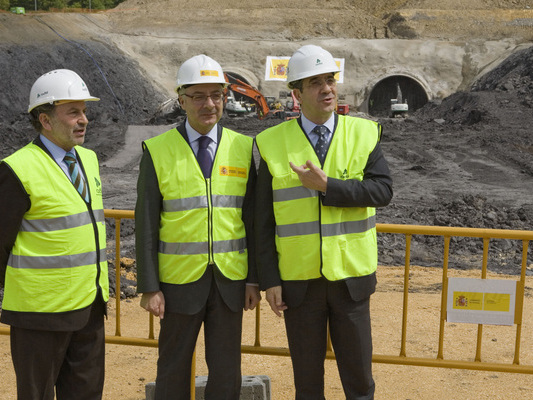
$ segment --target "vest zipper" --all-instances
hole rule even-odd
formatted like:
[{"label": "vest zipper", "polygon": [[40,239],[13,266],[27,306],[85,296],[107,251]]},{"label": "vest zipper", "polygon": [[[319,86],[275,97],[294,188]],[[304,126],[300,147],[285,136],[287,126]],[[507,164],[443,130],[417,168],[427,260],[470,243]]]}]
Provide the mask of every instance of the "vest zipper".
[{"label": "vest zipper", "polygon": [[[98,227],[96,222],[91,204],[86,203],[92,223],[95,236],[96,258],[96,266],[97,270],[96,281],[97,293],[103,293],[102,289],[99,283],[101,272],[100,248],[99,239],[99,234]],[[120,288],[115,288],[115,292],[120,296]],[[118,259],[117,262],[121,262]]]},{"label": "vest zipper", "polygon": [[211,194],[211,179],[207,177],[206,182],[206,186],[208,205],[208,265],[214,265],[213,242],[213,211]]},{"label": "vest zipper", "polygon": [[323,254],[322,249],[323,245],[322,236],[321,212],[322,211],[321,198],[320,192],[318,192],[318,208],[319,214],[318,218],[319,226],[319,234],[320,244],[319,248],[320,260],[320,273],[322,277],[325,277],[323,273]]},{"label": "vest zipper", "polygon": [[[86,204],[91,220],[95,236],[96,266],[97,271],[95,284],[97,289],[97,295],[103,292],[99,282],[100,277],[102,272],[101,269],[100,251],[99,234],[98,228],[92,207],[92,196],[91,194],[87,176],[84,169],[81,160],[80,162],[80,171],[83,171],[82,177],[85,181],[86,189],[88,193],[89,203],[86,203],[85,200],[79,192],[80,199]],[[118,288],[115,287],[115,293],[120,296],[120,287]],[[116,261],[120,263],[120,259]],[[74,190],[77,191],[75,187]]]}]

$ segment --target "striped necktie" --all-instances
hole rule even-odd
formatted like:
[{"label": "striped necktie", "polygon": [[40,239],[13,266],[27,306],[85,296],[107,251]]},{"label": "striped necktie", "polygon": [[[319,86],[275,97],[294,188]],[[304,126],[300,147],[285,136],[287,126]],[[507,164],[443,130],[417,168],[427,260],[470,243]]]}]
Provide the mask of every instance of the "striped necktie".
[{"label": "striped necktie", "polygon": [[66,163],[68,167],[71,180],[74,186],[80,194],[87,204],[89,201],[89,197],[86,185],[77,162],[75,155],[71,152],[67,152],[64,158],[64,162]]}]

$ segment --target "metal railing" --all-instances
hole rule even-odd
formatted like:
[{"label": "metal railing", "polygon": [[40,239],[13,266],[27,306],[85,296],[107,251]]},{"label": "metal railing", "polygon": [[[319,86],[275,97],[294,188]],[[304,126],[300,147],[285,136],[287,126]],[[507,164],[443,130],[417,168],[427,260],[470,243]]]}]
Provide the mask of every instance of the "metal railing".
[{"label": "metal railing", "polygon": [[[400,355],[396,356],[382,355],[373,355],[373,362],[409,365],[507,372],[533,374],[533,365],[520,365],[520,349],[526,277],[528,246],[533,237],[533,231],[466,228],[386,224],[377,224],[377,231],[382,233],[401,234],[405,235],[406,245],[405,254],[402,322]],[[450,250],[450,242],[452,237],[460,237],[481,238],[483,242],[483,256],[481,270],[481,278],[486,280],[488,263],[489,243],[491,239],[522,240],[522,256],[520,278],[516,283],[516,293],[515,316],[516,334],[513,364],[481,362],[481,354],[483,325],[478,323],[478,328],[475,357],[474,361],[446,360],[443,355],[444,347],[444,334],[447,311],[448,289],[448,269]],[[407,322],[408,308],[410,258],[411,240],[413,235],[423,235],[440,236],[444,238],[444,242],[441,298],[438,354],[436,359],[426,358],[408,357],[406,353]]]},{"label": "metal railing", "polygon": [[[372,361],[378,363],[477,370],[533,374],[533,365],[520,365],[520,351],[526,278],[527,258],[529,243],[533,238],[533,231],[465,228],[386,224],[377,224],[377,231],[381,233],[405,235],[405,256],[402,319],[399,355],[374,354]],[[444,335],[447,311],[448,281],[448,267],[450,251],[450,242],[452,237],[482,238],[483,242],[483,257],[480,278],[486,280],[490,239],[522,240],[522,255],[520,277],[516,282],[516,294],[515,315],[516,335],[514,347],[514,355],[512,363],[482,362],[481,357],[483,325],[478,323],[475,359],[471,361],[444,359]],[[441,303],[440,308],[440,319],[437,358],[408,356],[406,351],[409,290],[409,283],[411,248],[411,240],[413,235],[439,236],[444,238]],[[154,317],[149,314],[149,332],[147,338],[133,337],[125,337],[121,335],[120,296],[120,239],[122,219],[134,219],[134,212],[130,210],[105,210],[105,217],[115,219],[115,235],[116,311],[115,334],[106,336],[106,343],[138,346],[157,347],[154,330]],[[257,307],[255,321],[255,337],[253,345],[241,345],[242,353],[281,356],[289,356],[289,348],[283,347],[261,346],[261,330],[260,307]],[[326,358],[335,358],[329,343]],[[8,334],[9,328],[0,328],[0,334]]]}]

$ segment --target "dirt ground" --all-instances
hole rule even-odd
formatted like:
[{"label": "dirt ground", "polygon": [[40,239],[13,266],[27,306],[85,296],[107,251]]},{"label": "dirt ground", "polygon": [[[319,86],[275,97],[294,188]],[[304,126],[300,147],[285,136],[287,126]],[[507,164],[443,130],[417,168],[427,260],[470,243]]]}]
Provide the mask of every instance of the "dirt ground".
[{"label": "dirt ground", "polygon": [[[471,400],[526,399],[533,398],[533,383],[531,375],[373,363],[376,385],[376,400],[404,399],[431,400],[435,399],[458,400]],[[438,346],[441,270],[437,268],[411,267],[411,273],[407,325],[406,356],[436,359]],[[156,348],[110,345],[106,349],[106,380],[104,392],[104,400],[144,400],[145,384],[155,381],[157,353]],[[371,302],[374,345],[374,354],[398,356],[400,352],[403,296],[403,268],[379,267],[378,272],[378,289]],[[291,362],[289,357],[242,354],[242,375],[267,375],[271,380],[272,400],[288,400],[294,397]],[[484,325],[481,357],[484,362],[513,363],[516,327]],[[444,359],[471,361],[474,359],[477,333],[477,325],[446,323],[444,337]],[[148,314],[139,307],[139,297],[121,301],[121,335],[127,337],[148,338]],[[266,302],[261,302],[261,346],[287,347],[283,321],[271,312]],[[524,320],[520,358],[521,364],[533,365],[533,347],[530,340],[533,335],[533,288],[529,283],[524,309]],[[2,373],[0,384],[0,399],[15,399],[15,381],[10,359],[8,336],[0,336],[0,369]],[[334,360],[326,360],[326,399],[343,399],[342,389]],[[255,311],[245,313],[244,321],[243,344],[254,345]],[[200,336],[197,349],[197,376],[207,375],[207,369],[203,360],[203,336]],[[110,303],[109,319],[106,323],[107,335],[115,335],[115,307],[113,298]],[[454,271],[453,277],[479,277],[479,273],[471,271]],[[516,277],[490,275],[491,278],[512,279]]]},{"label": "dirt ground", "polygon": [[[179,121],[167,115],[159,119],[159,125],[150,125],[167,93],[159,87],[152,85],[138,65],[146,55],[141,47],[133,47],[129,52],[139,57],[133,61],[107,41],[102,32],[114,32],[118,44],[123,36],[157,38],[162,46],[161,55],[179,62],[181,54],[162,54],[168,37],[189,47],[206,46],[196,35],[218,38],[211,45],[224,52],[223,39],[239,38],[248,46],[260,46],[263,40],[287,42],[318,38],[457,40],[516,40],[526,45],[460,93],[430,103],[407,118],[378,118],[384,129],[382,144],[394,181],[394,199],[388,207],[377,211],[378,223],[387,223],[531,230],[533,218],[533,138],[533,84],[532,9],[531,0],[479,0],[343,1],[339,0],[294,2],[287,4],[283,13],[258,1],[127,0],[100,19],[58,15],[15,18],[0,12],[0,159],[35,137],[26,119],[27,94],[35,76],[61,65],[84,72],[88,86],[102,92],[102,101],[91,105],[87,145],[100,155],[105,208],[133,209],[141,141],[164,131]],[[533,399],[533,384],[530,375],[375,364],[376,399]],[[422,267],[412,270],[407,355],[437,357],[442,239],[413,237],[411,263]],[[372,301],[375,354],[399,354],[403,272],[394,266],[403,265],[404,240],[390,235],[379,235],[379,288]],[[143,399],[144,385],[155,378],[156,349],[108,345],[105,399]],[[285,357],[243,355],[243,375],[268,375],[272,381],[273,400],[293,397],[290,360]],[[521,244],[506,240],[495,240],[489,250],[489,270],[500,277],[518,276]],[[484,327],[483,357],[496,362],[512,362],[515,327]],[[476,274],[482,254],[482,243],[474,239],[453,239],[450,266],[456,275]],[[475,350],[475,326],[446,324],[445,358],[472,360]],[[145,335],[147,317],[137,304],[134,275],[122,288],[123,335]],[[0,335],[0,399],[14,399],[14,377],[10,362],[8,338]],[[531,282],[533,271],[530,266],[528,276],[522,344],[521,363],[533,365]],[[273,316],[265,302],[262,309],[262,345],[284,346],[284,322]],[[224,117],[221,124],[251,136],[280,121]],[[333,360],[327,360],[327,399],[341,399],[343,394]],[[134,258],[133,222],[122,222],[122,257]],[[253,313],[246,313],[243,343],[253,344]],[[60,39],[45,23],[77,40],[79,47]],[[93,60],[106,67],[107,86],[102,83]],[[200,344],[198,351],[198,375],[206,375]],[[157,77],[172,74],[165,66],[149,72]],[[113,303],[107,333],[113,333]],[[114,221],[108,221],[108,232],[113,232]],[[350,115],[369,117],[352,109]],[[95,33],[90,37],[85,34],[93,28]],[[109,234],[110,249],[115,244]]]}]

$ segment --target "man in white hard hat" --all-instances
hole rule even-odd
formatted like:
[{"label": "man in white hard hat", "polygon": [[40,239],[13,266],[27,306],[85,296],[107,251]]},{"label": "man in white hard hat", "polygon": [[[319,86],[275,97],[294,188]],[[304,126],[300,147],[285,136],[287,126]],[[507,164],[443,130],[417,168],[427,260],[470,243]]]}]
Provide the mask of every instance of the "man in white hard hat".
[{"label": "man in white hard hat", "polygon": [[140,167],[136,213],[136,235],[138,292],[142,293],[141,306],[160,318],[159,354],[155,394],[156,399],[190,399],[192,357],[200,328],[204,324],[206,360],[209,372],[205,393],[205,399],[239,399],[241,384],[241,341],[243,309],[253,309],[260,299],[255,268],[253,245],[253,190],[256,179],[256,171],[252,153],[253,139],[222,127],[218,124],[223,112],[224,90],[227,83],[219,63],[204,54],[186,60],[178,71],[176,88],[181,106],[187,115],[186,121],[176,128],[143,143],[144,151]]},{"label": "man in white hard hat", "polygon": [[4,284],[1,322],[10,325],[11,351],[16,377],[18,399],[54,399],[54,392],[57,399],[101,399],[104,381],[104,318],[109,293],[105,225],[98,162],[95,152],[82,147],[87,129],[86,102],[100,100],[92,96],[81,77],[72,70],[60,69],[46,73],[36,80],[30,92],[29,111],[32,124],[40,134],[36,139],[0,162],[0,278]]},{"label": "man in white hard hat", "polygon": [[381,127],[373,121],[336,114],[337,84],[334,75],[340,71],[331,54],[317,45],[305,45],[295,52],[288,63],[288,85],[299,101],[302,112],[300,118],[282,123],[259,134],[255,139],[261,156],[256,191],[256,251],[260,284],[273,311],[280,317],[283,311],[293,367],[297,400],[324,400],[324,371],[328,326],[346,399],[373,399],[374,385],[371,368],[372,346],[369,306],[370,295],[375,291],[377,255],[375,207],[387,206],[392,197],[392,179],[380,146]]}]

